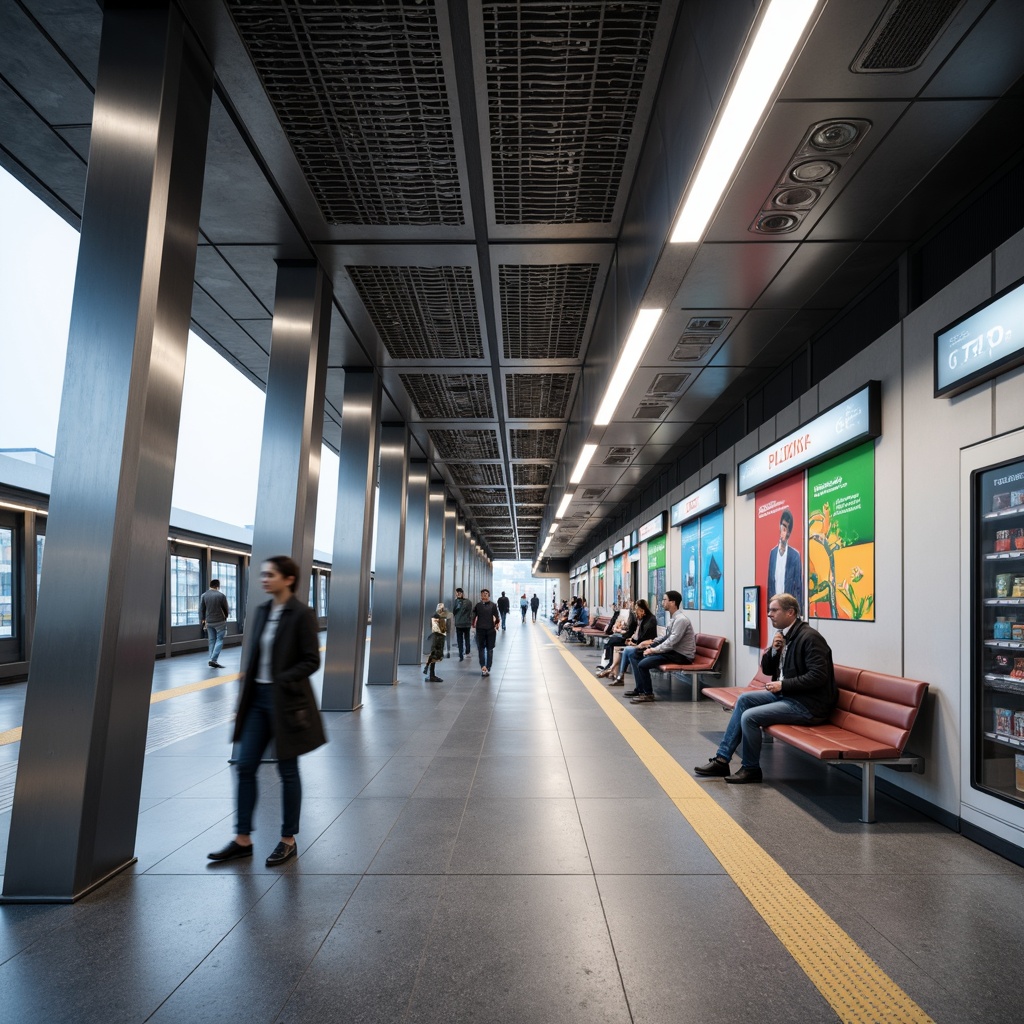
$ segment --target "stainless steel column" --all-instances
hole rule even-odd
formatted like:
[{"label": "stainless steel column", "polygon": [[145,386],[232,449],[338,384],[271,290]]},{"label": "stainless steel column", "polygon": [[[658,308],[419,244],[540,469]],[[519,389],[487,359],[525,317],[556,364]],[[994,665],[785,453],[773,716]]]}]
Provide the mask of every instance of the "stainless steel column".
[{"label": "stainless steel column", "polygon": [[424,579],[424,612],[422,617],[424,638],[429,637],[431,630],[430,618],[437,603],[443,599],[442,588],[442,569],[445,499],[444,483],[431,482],[429,486],[427,542],[427,555]]},{"label": "stainless steel column", "polygon": [[356,710],[362,703],[367,621],[370,609],[370,589],[374,502],[376,493],[380,431],[381,383],[373,372],[346,371],[342,415],[337,508],[329,594],[327,646],[324,662],[322,704],[323,710]]},{"label": "stainless steel column", "polygon": [[427,544],[427,505],[429,470],[426,461],[412,460],[408,480],[402,594],[402,604],[399,664],[421,664],[423,651],[422,621],[424,608],[424,590]]},{"label": "stainless steel column", "polygon": [[[257,496],[247,608],[250,613],[264,598],[260,582],[260,564],[269,556],[285,554],[294,558],[300,566],[300,577],[296,583],[296,597],[307,600],[312,563],[323,429],[324,405],[332,295],[331,282],[314,261],[278,261],[275,300]],[[250,639],[247,633],[243,656],[244,665]]]},{"label": "stainless steel column", "polygon": [[457,514],[454,502],[448,502],[445,509],[444,530],[443,561],[444,566],[443,571],[442,589],[443,599],[449,608],[454,600],[454,589],[458,585],[455,581],[457,536],[456,529],[456,520]]},{"label": "stainless steel column", "polygon": [[379,484],[377,503],[377,540],[374,579],[374,606],[367,679],[367,685],[397,685],[401,620],[401,596],[405,542],[409,439],[407,426],[400,424],[383,424],[381,430]]},{"label": "stainless steel column", "polygon": [[42,576],[4,881],[4,898],[9,901],[69,902],[81,897],[133,861],[175,459],[191,303],[212,83],[212,72],[183,25],[174,3],[107,6],[103,19],[83,217],[47,529],[46,566]]}]

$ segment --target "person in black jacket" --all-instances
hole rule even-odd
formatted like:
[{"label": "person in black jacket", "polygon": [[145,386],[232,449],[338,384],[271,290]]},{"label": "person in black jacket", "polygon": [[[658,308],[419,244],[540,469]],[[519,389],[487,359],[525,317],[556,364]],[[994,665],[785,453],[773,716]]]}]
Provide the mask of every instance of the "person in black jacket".
[{"label": "person in black jacket", "polygon": [[501,629],[504,631],[506,627],[506,619],[510,609],[510,601],[505,592],[503,591],[497,601],[497,607],[500,614],[500,621]]},{"label": "person in black jacket", "polygon": [[235,722],[233,741],[240,744],[237,765],[237,809],[236,836],[225,847],[208,855],[209,860],[222,861],[252,856],[252,817],[257,797],[256,775],[266,747],[274,738],[282,787],[283,818],[280,841],[265,863],[269,867],[280,866],[297,855],[295,836],[299,830],[302,791],[297,758],[327,742],[309,679],[320,663],[317,619],[312,609],[293,595],[300,570],[296,562],[287,556],[274,556],[261,564],[261,584],[272,599],[258,607],[253,616],[251,644]]},{"label": "person in black jacket", "polygon": [[[777,632],[761,660],[762,671],[773,679],[764,689],[741,694],[735,706],[722,742],[713,758],[695,769],[697,775],[725,777],[727,782],[740,784],[762,782],[762,773],[759,763],[763,727],[775,724],[820,724],[827,720],[837,701],[837,694],[831,650],[822,635],[799,618],[799,602],[790,594],[777,594],[769,601],[768,616]],[[734,776],[730,773],[729,760],[742,741],[741,768]]]},{"label": "person in black jacket", "polygon": [[609,676],[613,676],[612,686],[624,686],[624,669],[621,665],[622,656],[625,650],[636,647],[644,641],[656,639],[657,633],[657,618],[652,612],[648,603],[645,599],[639,599],[635,604],[636,627],[624,645],[615,646],[611,666],[596,674],[600,677],[605,678]]}]

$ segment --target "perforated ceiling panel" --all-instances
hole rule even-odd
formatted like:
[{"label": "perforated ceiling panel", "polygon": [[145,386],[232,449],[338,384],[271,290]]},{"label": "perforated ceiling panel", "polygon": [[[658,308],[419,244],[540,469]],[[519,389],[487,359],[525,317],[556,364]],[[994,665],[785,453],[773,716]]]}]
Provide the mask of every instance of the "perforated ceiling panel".
[{"label": "perforated ceiling panel", "polygon": [[489,506],[497,504],[501,504],[503,508],[507,509],[507,493],[504,488],[486,489],[462,488],[461,491],[463,499],[468,505],[477,506]]},{"label": "perforated ceiling panel", "polygon": [[504,473],[501,465],[496,463],[447,463],[454,482],[459,485],[474,485],[483,486],[504,484]]},{"label": "perforated ceiling panel", "polygon": [[435,4],[430,0],[348,0],[344,3],[325,3],[320,0],[227,0],[227,5],[280,122],[327,223],[369,225],[462,225],[464,214]]},{"label": "perforated ceiling panel", "polygon": [[544,266],[503,265],[499,267],[499,278],[504,356],[513,359],[574,359],[579,356],[599,268],[597,264],[571,264]]},{"label": "perforated ceiling panel", "polygon": [[539,459],[554,460],[557,456],[561,431],[556,429],[533,430],[523,429],[512,429],[510,433],[511,443],[511,457],[515,459]]},{"label": "perforated ceiling panel", "polygon": [[660,6],[659,0],[622,0],[603,2],[524,3],[520,0],[485,0],[483,7],[490,138],[496,222],[502,224],[610,223],[614,212]]},{"label": "perforated ceiling panel", "polygon": [[436,448],[439,457],[445,460],[476,459],[496,459],[500,458],[497,434],[495,430],[429,430],[429,436]]},{"label": "perforated ceiling panel", "polygon": [[415,267],[387,266],[353,266],[348,268],[356,289],[389,353],[395,359],[450,359],[483,358],[483,349],[471,268],[463,266]]},{"label": "perforated ceiling panel", "polygon": [[546,496],[546,488],[524,488],[516,487],[514,491],[517,508],[520,504],[529,505],[535,504],[543,507]]},{"label": "perforated ceiling panel", "polygon": [[575,377],[573,373],[551,373],[547,374],[509,374],[506,378],[506,389],[509,416],[513,418],[524,418],[559,419],[565,416]]},{"label": "perforated ceiling panel", "polygon": [[403,373],[399,377],[419,415],[424,419],[493,419],[493,408],[490,396],[489,379],[487,374],[425,374]]},{"label": "perforated ceiling panel", "polygon": [[552,467],[548,465],[536,464],[513,464],[512,469],[513,483],[517,485],[546,485],[550,483],[552,472]]}]

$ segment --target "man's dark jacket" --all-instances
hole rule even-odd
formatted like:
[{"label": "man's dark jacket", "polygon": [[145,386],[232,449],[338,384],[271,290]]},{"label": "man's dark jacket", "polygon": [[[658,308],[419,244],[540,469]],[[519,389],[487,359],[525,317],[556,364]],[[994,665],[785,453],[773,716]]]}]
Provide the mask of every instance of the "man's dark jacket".
[{"label": "man's dark jacket", "polygon": [[[831,650],[822,635],[802,620],[797,620],[790,629],[784,651],[783,674],[781,696],[792,699],[806,707],[816,718],[827,719],[837,702],[837,694]],[[760,669],[774,680],[780,679],[778,654],[769,646],[762,657]]]}]

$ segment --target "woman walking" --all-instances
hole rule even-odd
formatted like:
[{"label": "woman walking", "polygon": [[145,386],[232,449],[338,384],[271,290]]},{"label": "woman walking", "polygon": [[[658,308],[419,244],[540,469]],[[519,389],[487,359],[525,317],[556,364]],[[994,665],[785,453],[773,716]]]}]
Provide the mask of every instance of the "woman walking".
[{"label": "woman walking", "polygon": [[256,775],[264,752],[271,739],[275,740],[279,774],[282,782],[282,820],[280,842],[266,860],[268,868],[282,865],[297,855],[295,837],[298,833],[301,807],[301,784],[297,758],[327,742],[309,679],[320,663],[317,620],[312,609],[293,595],[300,571],[296,562],[288,556],[276,556],[262,562],[260,576],[264,592],[270,595],[270,600],[260,605],[253,614],[253,635],[234,727],[233,741],[240,744],[237,763],[237,805],[236,836],[225,847],[208,855],[209,860],[222,861],[252,856],[252,819],[257,797]]}]

